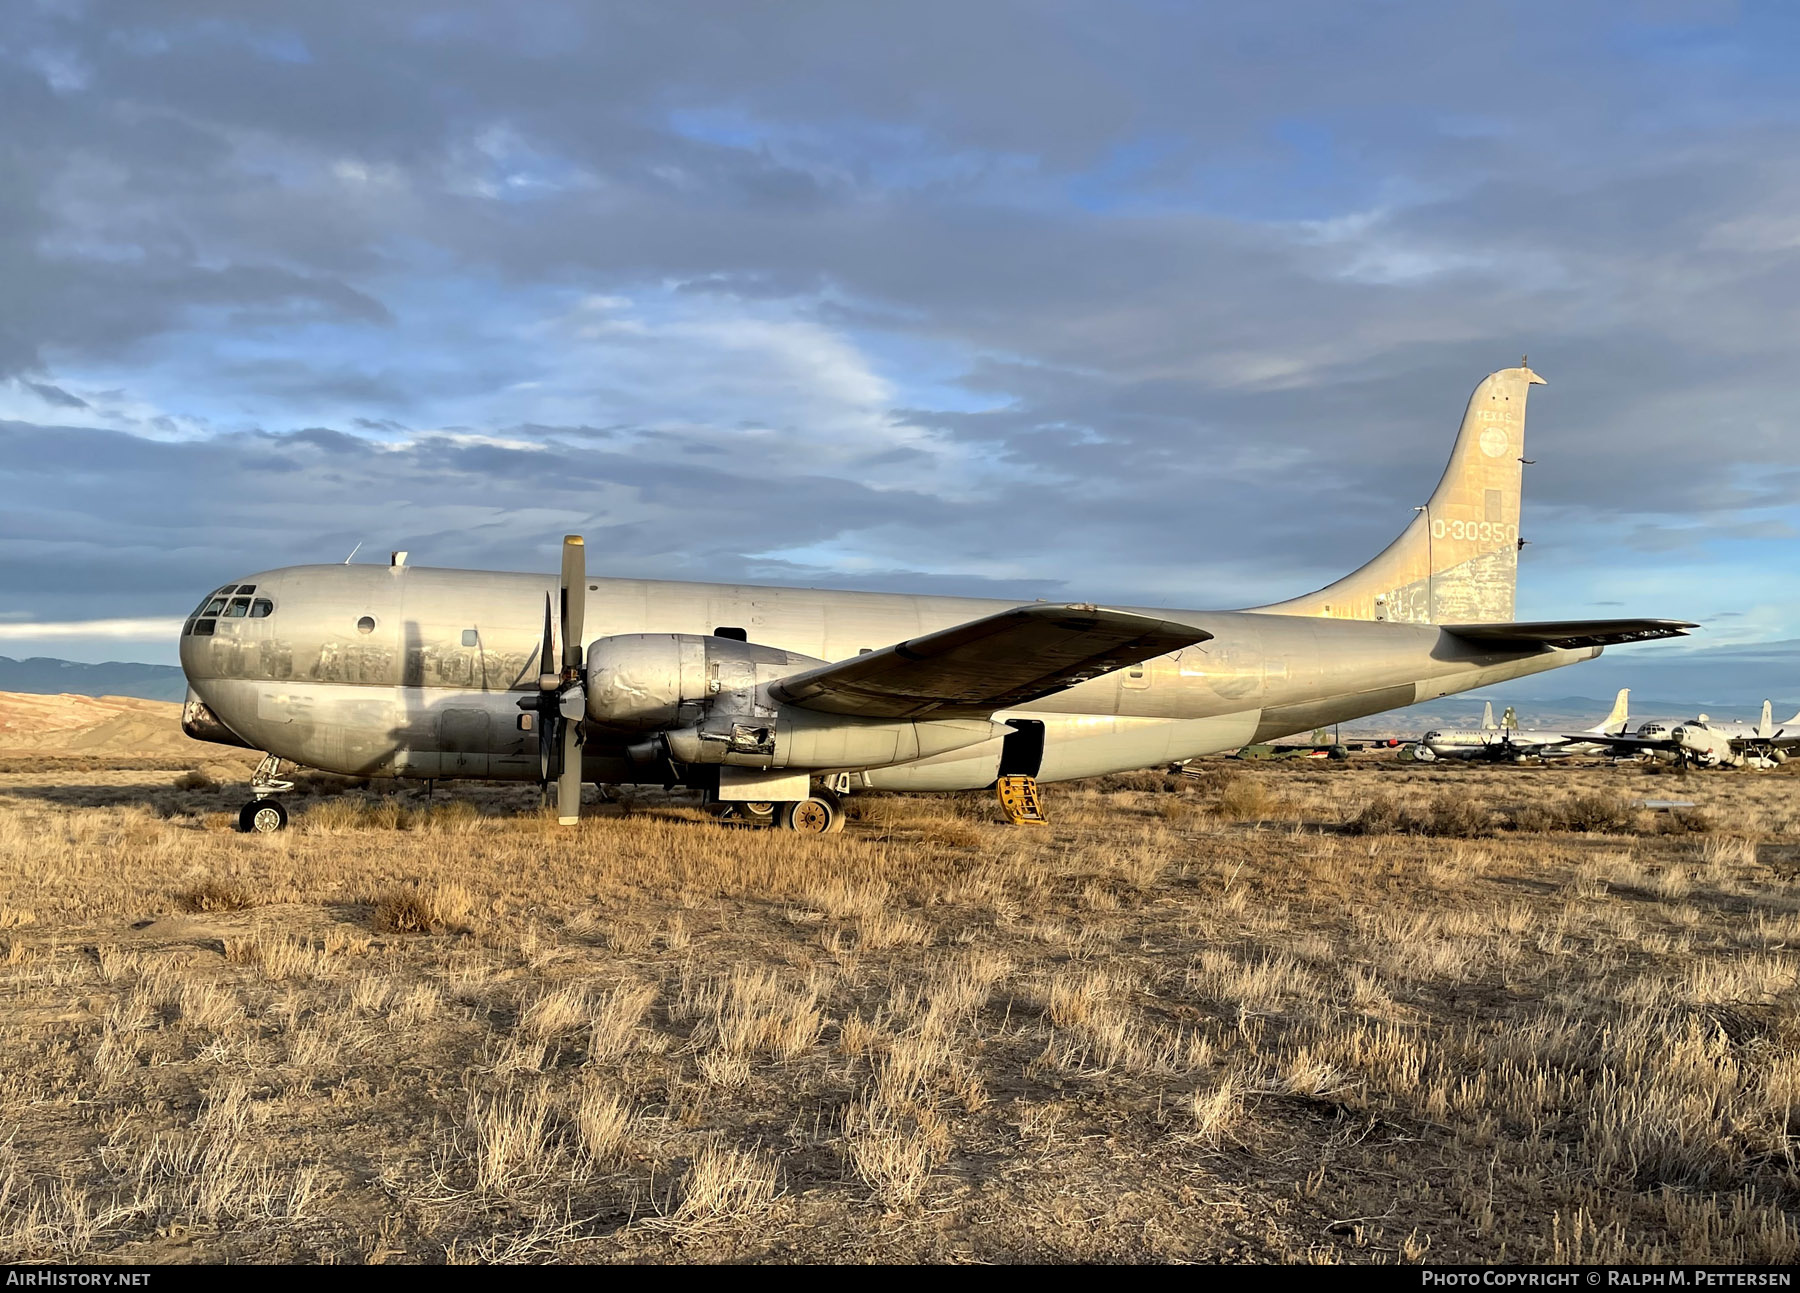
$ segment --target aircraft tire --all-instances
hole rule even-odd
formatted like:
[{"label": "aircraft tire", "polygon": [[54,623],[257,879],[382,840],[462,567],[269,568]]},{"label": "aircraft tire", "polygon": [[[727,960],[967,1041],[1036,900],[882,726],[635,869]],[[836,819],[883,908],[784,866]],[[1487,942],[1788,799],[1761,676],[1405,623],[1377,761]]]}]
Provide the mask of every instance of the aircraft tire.
[{"label": "aircraft tire", "polygon": [[844,815],[842,805],[833,797],[815,795],[808,799],[780,804],[779,814],[781,825],[787,829],[801,834],[820,835],[839,832],[843,829]]},{"label": "aircraft tire", "polygon": [[770,827],[776,823],[778,816],[778,805],[765,801],[717,801],[707,806],[720,823],[756,827]]},{"label": "aircraft tire", "polygon": [[241,808],[237,820],[238,832],[270,834],[286,829],[289,823],[289,815],[285,807],[278,799],[264,798],[250,801]]}]

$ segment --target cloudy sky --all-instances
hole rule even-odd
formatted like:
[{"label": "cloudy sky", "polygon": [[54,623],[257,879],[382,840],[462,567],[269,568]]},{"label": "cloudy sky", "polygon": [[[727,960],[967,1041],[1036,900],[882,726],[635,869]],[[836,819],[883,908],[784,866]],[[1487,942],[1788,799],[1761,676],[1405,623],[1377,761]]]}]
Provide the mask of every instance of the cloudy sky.
[{"label": "cloudy sky", "polygon": [[1780,3],[972,3],[516,3],[338,0],[8,0],[0,25],[0,654],[173,661],[163,629],[211,586],[258,568],[410,549],[417,564],[553,570],[562,533],[584,531],[598,572],[1223,607],[1276,600],[1323,584],[1380,547],[1429,491],[1474,382],[1525,353],[1550,383],[1532,396],[1521,616],[1646,614],[1702,619],[1713,646],[1800,638],[1800,453],[1792,391],[1800,361],[1800,9]]}]

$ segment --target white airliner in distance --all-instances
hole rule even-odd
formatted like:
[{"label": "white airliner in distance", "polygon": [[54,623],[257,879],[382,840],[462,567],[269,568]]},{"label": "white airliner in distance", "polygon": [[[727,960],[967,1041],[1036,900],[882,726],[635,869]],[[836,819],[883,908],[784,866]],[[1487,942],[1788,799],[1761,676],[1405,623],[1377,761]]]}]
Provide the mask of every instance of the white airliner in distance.
[{"label": "white airliner in distance", "polygon": [[1583,733],[1573,734],[1550,730],[1518,728],[1510,706],[1501,724],[1493,724],[1491,702],[1486,708],[1481,729],[1443,729],[1424,732],[1412,754],[1420,762],[1448,759],[1515,761],[1525,758],[1605,752],[1608,747],[1594,740],[1627,732],[1629,687],[1618,692],[1611,710],[1603,721]]},{"label": "white airliner in distance", "polygon": [[1765,698],[1759,720],[1754,724],[1739,720],[1715,720],[1703,713],[1683,724],[1644,723],[1634,735],[1619,734],[1603,738],[1603,743],[1615,753],[1667,758],[1683,766],[1771,768],[1787,760],[1789,750],[1800,743],[1800,712],[1779,725],[1772,720],[1772,702]]}]

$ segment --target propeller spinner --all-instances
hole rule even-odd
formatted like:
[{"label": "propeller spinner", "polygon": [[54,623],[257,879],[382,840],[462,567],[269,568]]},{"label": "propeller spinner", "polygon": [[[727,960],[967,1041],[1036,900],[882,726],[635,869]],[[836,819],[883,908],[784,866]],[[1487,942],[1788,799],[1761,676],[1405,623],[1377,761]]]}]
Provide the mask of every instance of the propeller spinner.
[{"label": "propeller spinner", "polygon": [[571,534],[564,538],[560,587],[561,662],[558,670],[550,595],[546,594],[544,628],[541,646],[538,695],[519,699],[519,709],[538,714],[540,782],[547,790],[555,767],[556,796],[559,825],[575,825],[579,819],[581,788],[581,722],[586,710],[583,640],[586,583],[584,539]]}]

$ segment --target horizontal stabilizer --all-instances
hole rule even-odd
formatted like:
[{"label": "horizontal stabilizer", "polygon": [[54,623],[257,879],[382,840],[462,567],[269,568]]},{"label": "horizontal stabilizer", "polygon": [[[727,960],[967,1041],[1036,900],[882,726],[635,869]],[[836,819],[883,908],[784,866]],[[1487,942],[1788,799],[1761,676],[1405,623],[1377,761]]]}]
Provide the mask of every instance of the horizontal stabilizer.
[{"label": "horizontal stabilizer", "polygon": [[1466,641],[1497,650],[1529,650],[1540,646],[1567,649],[1613,645],[1681,636],[1699,625],[1690,622],[1654,619],[1490,623],[1484,624],[1444,625],[1444,631]]},{"label": "horizontal stabilizer", "polygon": [[777,699],[814,711],[867,717],[912,718],[940,711],[991,712],[1035,700],[1087,680],[1212,638],[1205,630],[1147,616],[1081,604],[1040,604],[1020,607],[778,680],[770,689]]}]

